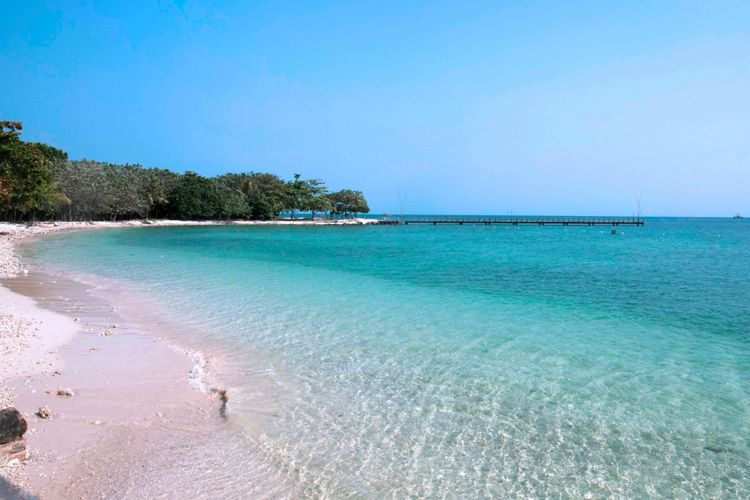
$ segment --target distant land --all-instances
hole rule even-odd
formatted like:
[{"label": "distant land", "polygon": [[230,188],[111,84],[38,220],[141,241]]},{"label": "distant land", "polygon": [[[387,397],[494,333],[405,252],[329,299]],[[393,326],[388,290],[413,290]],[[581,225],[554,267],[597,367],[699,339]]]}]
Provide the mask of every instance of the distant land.
[{"label": "distant land", "polygon": [[162,168],[147,168],[133,164],[118,165],[99,161],[84,160],[70,161],[66,152],[44,143],[23,142],[20,137],[24,128],[21,122],[1,121],[0,126],[0,220],[15,222],[45,220],[86,221],[109,221],[156,218],[184,220],[274,220],[283,212],[291,213],[308,212],[313,219],[319,214],[326,213],[330,216],[355,217],[370,210],[362,191],[347,189],[330,192],[322,179],[303,179],[297,173],[292,180],[284,181],[275,174],[258,172],[231,173],[209,178],[190,171],[181,174]]}]

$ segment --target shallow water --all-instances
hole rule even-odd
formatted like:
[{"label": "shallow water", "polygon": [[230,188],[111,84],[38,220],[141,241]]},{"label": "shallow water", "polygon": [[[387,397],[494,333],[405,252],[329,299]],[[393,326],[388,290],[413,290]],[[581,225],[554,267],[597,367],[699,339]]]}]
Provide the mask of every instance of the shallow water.
[{"label": "shallow water", "polygon": [[246,445],[222,449],[224,474],[238,486],[270,482],[276,486],[274,494],[325,496],[579,496],[584,494],[638,496],[750,495],[750,223],[744,220],[650,219],[644,228],[623,228],[616,237],[598,228],[456,226],[143,228],[67,234],[45,238],[28,248],[29,255],[48,268],[98,275],[130,284],[187,326],[188,340],[214,345],[228,353],[219,369],[232,388],[232,418]]}]

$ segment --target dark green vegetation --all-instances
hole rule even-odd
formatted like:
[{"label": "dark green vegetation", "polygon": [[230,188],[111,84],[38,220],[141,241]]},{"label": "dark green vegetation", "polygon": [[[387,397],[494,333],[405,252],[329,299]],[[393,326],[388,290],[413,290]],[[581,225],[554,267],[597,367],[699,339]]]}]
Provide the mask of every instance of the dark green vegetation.
[{"label": "dark green vegetation", "polygon": [[23,142],[20,138],[23,126],[21,122],[0,122],[0,220],[17,221],[31,221],[45,219],[84,221],[91,220],[116,220],[150,218],[170,218],[183,220],[230,219],[272,220],[287,211],[294,217],[297,212],[310,213],[313,218],[319,213],[327,213],[331,216],[352,216],[370,211],[361,191],[344,190],[330,193],[321,179],[302,179],[298,173],[289,183],[270,173],[231,173],[209,179],[191,171],[181,174],[164,169],[147,168],[137,165],[117,165],[87,160],[69,161],[65,152],[42,143]]}]

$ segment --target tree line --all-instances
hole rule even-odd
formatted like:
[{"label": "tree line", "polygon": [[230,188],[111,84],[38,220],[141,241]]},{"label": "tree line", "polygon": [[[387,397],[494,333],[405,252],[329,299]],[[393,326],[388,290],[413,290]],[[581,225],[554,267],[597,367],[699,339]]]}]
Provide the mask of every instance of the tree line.
[{"label": "tree line", "polygon": [[302,179],[298,173],[288,182],[271,173],[230,173],[210,178],[189,171],[182,174],[159,168],[145,168],[139,165],[120,165],[88,160],[70,161],[64,151],[42,143],[24,142],[20,137],[24,126],[20,122],[0,121],[0,219],[8,221],[63,220],[77,221],[164,218],[183,220],[235,219],[258,220],[273,220],[283,213],[290,213],[292,217],[301,212],[310,213],[313,218],[320,214],[349,217],[370,211],[363,192],[346,189],[331,193],[321,179]]}]

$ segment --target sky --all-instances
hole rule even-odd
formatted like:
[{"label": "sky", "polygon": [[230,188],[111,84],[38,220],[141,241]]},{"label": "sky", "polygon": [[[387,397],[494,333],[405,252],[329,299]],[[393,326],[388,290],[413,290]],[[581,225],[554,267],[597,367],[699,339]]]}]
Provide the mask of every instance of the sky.
[{"label": "sky", "polygon": [[750,2],[588,1],[321,2],[183,1],[57,1],[2,0],[0,10],[0,120],[24,121],[24,139],[50,143],[68,152],[71,157],[199,172],[206,176],[239,171],[269,171],[288,179],[295,173],[326,180],[330,189],[362,189],[375,213],[536,214],[631,215],[639,200],[645,215],[729,216],[739,212],[750,215]]}]

